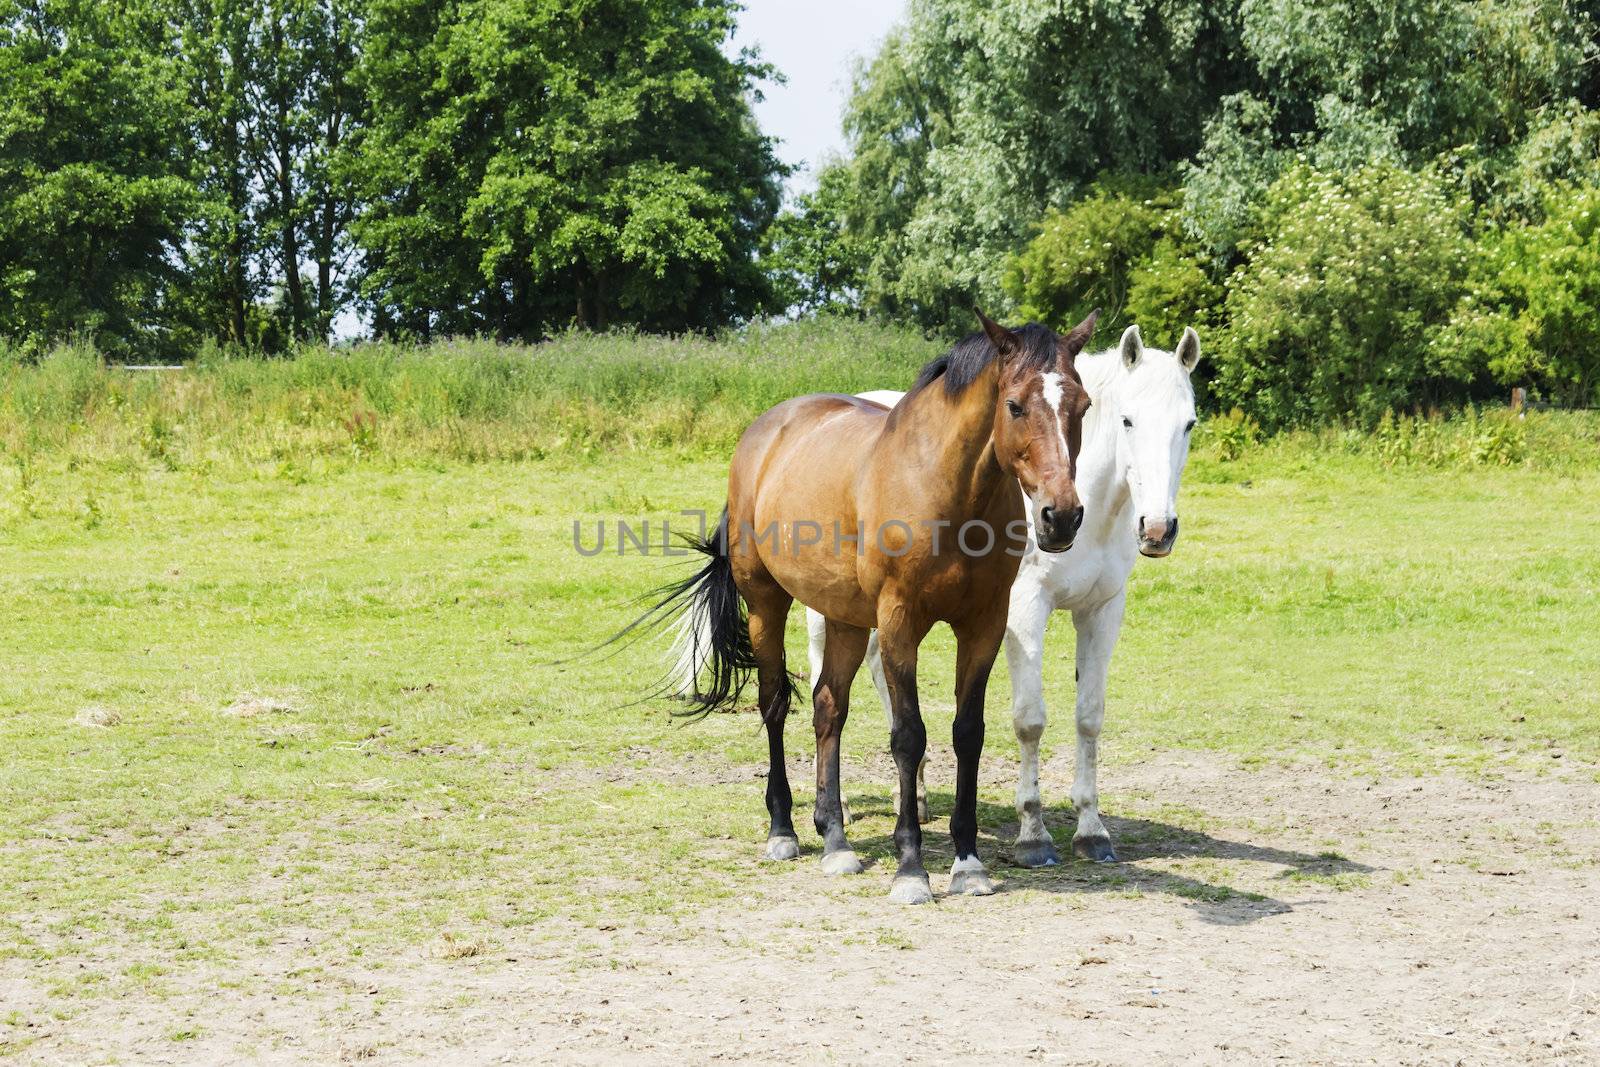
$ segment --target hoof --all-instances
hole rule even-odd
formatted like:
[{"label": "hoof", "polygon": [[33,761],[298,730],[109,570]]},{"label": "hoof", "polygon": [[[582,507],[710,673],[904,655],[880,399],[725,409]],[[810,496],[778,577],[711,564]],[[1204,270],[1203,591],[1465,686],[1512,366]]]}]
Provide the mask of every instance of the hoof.
[{"label": "hoof", "polygon": [[830,875],[849,875],[858,874],[863,871],[863,866],[855,852],[848,849],[841,849],[824,855],[821,860],[821,866],[824,873]]},{"label": "hoof", "polygon": [[1073,839],[1073,852],[1079,857],[1092,862],[1107,863],[1119,862],[1108,836],[1096,836]]},{"label": "hoof", "polygon": [[850,825],[853,821],[853,816],[848,801],[841,797],[842,821],[844,825]]},{"label": "hoof", "polygon": [[897,875],[892,885],[889,896],[892,901],[902,904],[914,905],[932,902],[933,897],[926,873]]},{"label": "hoof", "polygon": [[764,853],[764,860],[779,861],[796,859],[799,855],[799,848],[797,838],[790,836],[776,836],[768,839]]},{"label": "hoof", "polygon": [[1017,842],[1012,851],[1014,862],[1019,866],[1026,868],[1040,868],[1058,865],[1060,861],[1059,853],[1051,841]]},{"label": "hoof", "polygon": [[949,889],[950,895],[986,896],[994,894],[995,890],[992,882],[986,872],[980,868],[952,873]]}]

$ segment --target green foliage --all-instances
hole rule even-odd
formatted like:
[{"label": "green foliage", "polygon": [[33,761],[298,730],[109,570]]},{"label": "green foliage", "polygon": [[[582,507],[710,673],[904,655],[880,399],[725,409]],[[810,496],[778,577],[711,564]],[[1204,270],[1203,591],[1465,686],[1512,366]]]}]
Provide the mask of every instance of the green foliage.
[{"label": "green foliage", "polygon": [[1529,453],[1529,436],[1526,420],[1506,409],[1485,413],[1469,407],[1458,418],[1448,421],[1436,416],[1407,416],[1385,412],[1372,432],[1369,446],[1388,466],[1411,465],[1456,468],[1467,466],[1518,466],[1525,461]]},{"label": "green foliage", "polygon": [[594,4],[555,0],[145,0],[123,5],[71,0],[2,0],[0,25],[0,334],[39,352],[72,334],[90,334],[111,357],[184,358],[209,340],[267,352],[326,337],[361,277],[368,312],[381,334],[490,333],[531,339],[566,325],[717,328],[767,308],[770,290],[755,255],[776,210],[782,169],[753,121],[746,98],[772,71],[750,57],[722,54],[738,8],[729,0]]},{"label": "green foliage", "polygon": [[1441,401],[1462,394],[1462,382],[1448,378],[1429,359],[1429,331],[1445,322],[1465,290],[1471,251],[1463,228],[1465,209],[1433,177],[1387,167],[1368,168],[1349,175],[1327,174],[1299,164],[1271,187],[1263,216],[1265,237],[1231,280],[1225,307],[1227,327],[1212,346],[1216,369],[1214,391],[1224,404],[1236,404],[1270,426],[1326,420],[1374,421],[1387,409]]},{"label": "green foliage", "polygon": [[[1498,282],[1513,306],[1520,307],[1536,356],[1525,372],[1553,395],[1563,400],[1593,404],[1600,401],[1600,185],[1553,190],[1545,202],[1543,223],[1509,230],[1503,248],[1506,265]],[[1511,378],[1510,367],[1501,371],[1502,380]]]},{"label": "green foliage", "polygon": [[1592,24],[1580,8],[1561,0],[1493,0],[1471,4],[1439,0],[1247,0],[1239,6],[1241,44],[1256,83],[1249,93],[1229,100],[1211,120],[1188,181],[1187,216],[1192,233],[1215,255],[1228,259],[1240,242],[1250,239],[1251,215],[1295,152],[1322,170],[1345,171],[1380,163],[1416,167],[1450,156],[1487,195],[1529,131],[1546,121],[1546,107],[1575,93],[1595,52]]},{"label": "green foliage", "polygon": [[1169,349],[1174,349],[1186,326],[1209,334],[1220,320],[1224,296],[1223,287],[1212,277],[1212,262],[1185,239],[1170,237],[1158,242],[1150,257],[1132,269],[1125,315],[1127,321],[1139,324],[1147,342]]},{"label": "green foliage", "polygon": [[859,307],[859,293],[868,259],[866,246],[858,235],[848,230],[846,218],[848,173],[841,167],[829,167],[820,173],[817,189],[796,197],[794,206],[781,212],[764,236],[760,264],[773,288],[772,309],[779,312],[840,314],[854,312]]},{"label": "green foliage", "polygon": [[0,219],[0,333],[38,352],[69,335],[85,334],[113,356],[146,356],[160,351],[184,226],[195,201],[183,160],[185,109],[178,67],[163,49],[163,23],[148,3],[102,4],[86,0],[0,0]]},{"label": "green foliage", "polygon": [[1126,312],[1134,269],[1149,259],[1158,241],[1177,231],[1176,201],[1172,194],[1146,182],[1097,184],[1065,210],[1047,213],[1035,238],[1008,264],[1003,283],[1007,295],[1016,305],[1018,318],[1044,322],[1058,328],[1076,323],[1095,307],[1101,309],[1101,328],[1113,336],[1127,324]]},{"label": "green foliage", "polygon": [[859,71],[845,120],[852,147],[853,226],[873,250],[862,295],[867,308],[944,330],[965,319],[974,300],[1002,309],[1006,259],[1048,208],[1065,206],[1102,173],[1158,173],[1195,150],[1199,130],[1218,97],[1237,80],[1232,6],[1196,0],[1073,0],[1066,4],[1019,0],[912,0],[905,25],[891,34],[876,57]]},{"label": "green foliage", "polygon": [[1208,446],[1214,450],[1219,460],[1225,463],[1232,463],[1242,458],[1261,438],[1261,429],[1258,422],[1235,406],[1228,411],[1208,419],[1195,431],[1194,443],[1197,448],[1204,449]]},{"label": "green foliage", "polygon": [[1184,236],[1176,192],[1144,179],[1098,182],[1085,197],[1064,210],[1047,215],[1034,239],[1009,263],[1005,277],[1006,293],[1017,305],[1019,318],[1040,320],[1058,328],[1078,322],[1093,308],[1101,309],[1101,333],[1112,338],[1130,323],[1139,322],[1151,343],[1173,345],[1186,326],[1207,327],[1214,321],[1223,290],[1211,276],[1211,262]]},{"label": "green foliage", "polygon": [[355,230],[369,265],[363,294],[376,305],[379,331],[419,336],[484,333],[532,339],[571,322],[585,328],[629,324],[655,329],[711,328],[764,307],[764,283],[753,261],[759,237],[776,212],[781,168],[751,118],[745,95],[770,71],[746,58],[727,58],[721,50],[737,10],[730,0],[574,3],[564,2],[373,0],[369,8],[361,73],[372,117],[356,154],[358,178],[367,206]]},{"label": "green foliage", "polygon": [[1561,403],[1592,404],[1600,401],[1600,185],[1548,187],[1539,209],[1540,222],[1510,226],[1487,246],[1480,262],[1477,283],[1433,341],[1438,362],[1461,368],[1488,372],[1503,385],[1526,385]]}]

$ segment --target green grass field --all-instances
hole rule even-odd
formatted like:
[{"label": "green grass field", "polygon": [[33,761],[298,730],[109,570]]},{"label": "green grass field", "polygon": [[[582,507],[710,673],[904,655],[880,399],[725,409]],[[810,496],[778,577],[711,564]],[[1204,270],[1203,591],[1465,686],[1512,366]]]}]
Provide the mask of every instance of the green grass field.
[{"label": "green grass field", "polygon": [[[685,724],[664,700],[637,702],[663,667],[662,642],[567,663],[631,618],[630,601],[682,564],[634,555],[581,558],[572,549],[573,520],[655,518],[720,504],[726,463],[708,454],[722,429],[652,447],[599,433],[572,458],[506,412],[439,420],[425,440],[378,420],[369,440],[328,414],[278,424],[247,403],[220,408],[214,379],[122,386],[93,370],[65,429],[16,419],[0,480],[0,966],[26,967],[48,995],[0,1020],[0,1051],[22,1051],[45,1026],[109,999],[174,998],[205,972],[241,989],[265,981],[238,963],[286,938],[304,939],[296,977],[277,992],[293,998],[353,960],[431,944],[470,956],[528,929],[588,930],[675,916],[783,878],[754,860],[766,827],[757,769],[766,749],[753,712]],[[1540,422],[1528,454],[1512,465],[1391,463],[1347,434],[1266,442],[1227,462],[1215,438],[1202,436],[1181,496],[1184,535],[1170,560],[1140,562],[1111,682],[1104,754],[1112,767],[1164,750],[1214,750],[1248,764],[1312,758],[1351,772],[1375,765],[1482,775],[1600,764],[1600,639],[1592,617],[1600,582],[1600,467],[1593,421]],[[1057,618],[1046,676],[1050,749],[1071,750],[1071,628]],[[890,855],[887,787],[854,762],[855,840],[869,859]],[[942,630],[930,640],[921,677],[933,744],[948,746],[952,643]],[[853,758],[879,753],[887,731],[864,673],[844,746]],[[1014,759],[1003,659],[990,688],[988,761]],[[789,723],[802,841],[809,848],[809,715]],[[981,846],[992,855],[1008,841],[1009,788],[985,789]],[[1158,797],[1122,794],[1106,774],[1107,813],[1185,822]],[[497,418],[521,458],[473,459],[448,442],[492,438]],[[5,411],[28,411],[22,394],[59,395],[14,367]],[[1046,783],[1046,804],[1070,824],[1065,781]],[[103,399],[122,388],[153,391],[136,411]],[[791,619],[791,665],[804,669],[800,612]],[[948,814],[950,782],[932,781],[935,815]],[[877,895],[886,887],[871,875],[838,892]],[[928,835],[935,863],[948,838],[936,826]],[[228,412],[255,412],[227,431]],[[1541,452],[1538,434],[1565,443]]]}]

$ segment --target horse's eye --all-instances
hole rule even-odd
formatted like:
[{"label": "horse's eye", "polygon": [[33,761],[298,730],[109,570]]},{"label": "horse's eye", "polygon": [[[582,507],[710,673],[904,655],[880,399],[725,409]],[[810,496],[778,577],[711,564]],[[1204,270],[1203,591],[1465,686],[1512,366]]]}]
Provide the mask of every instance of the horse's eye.
[{"label": "horse's eye", "polygon": [[1187,435],[1194,427],[1196,421],[1192,419],[1188,421],[1184,427],[1184,431]]},{"label": "horse's eye", "polygon": [[1130,429],[1134,426],[1133,425],[1130,419],[1125,416],[1122,421],[1125,428]]},{"label": "horse's eye", "polygon": [[1024,413],[1022,406],[1015,401],[1007,400],[1007,407],[1010,414],[1014,417],[1020,418]]}]

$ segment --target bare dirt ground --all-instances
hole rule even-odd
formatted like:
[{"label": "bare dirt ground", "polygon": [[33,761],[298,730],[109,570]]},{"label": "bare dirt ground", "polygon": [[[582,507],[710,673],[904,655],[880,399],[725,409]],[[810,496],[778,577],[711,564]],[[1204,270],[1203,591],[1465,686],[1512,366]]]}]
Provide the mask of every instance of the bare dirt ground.
[{"label": "bare dirt ground", "polygon": [[[197,984],[191,996],[208,1003],[201,1035],[178,1045],[167,1036],[181,1003],[111,1004],[82,1013],[65,1032],[25,1048],[20,1058],[39,1062],[462,1062],[875,1062],[1027,1059],[1060,1063],[1600,1063],[1600,786],[1591,767],[1473,782],[1452,776],[1352,775],[1310,765],[1241,768],[1236,758],[1181,753],[1105,770],[1102,788],[1137,800],[1150,819],[1107,818],[1125,862],[1109,870],[1076,863],[1038,874],[1009,867],[1005,852],[1013,828],[992,808],[982,821],[999,833],[980,842],[1002,889],[991,899],[949,898],[916,910],[890,905],[882,865],[851,881],[825,879],[809,851],[786,875],[680,922],[650,921],[614,930],[523,928],[479,956],[449,960],[425,951],[368,972],[356,960],[322,995],[234,997]],[[854,767],[858,808],[885,805],[868,783],[889,780],[886,759]],[[248,963],[257,973],[292,977],[292,949],[277,948]],[[0,976],[0,1000],[36,994],[22,975]],[[986,779],[1009,784],[1014,767],[986,757]],[[948,855],[929,855],[936,894],[947,880]],[[1070,762],[1056,759],[1045,780],[1070,781]],[[947,845],[943,819],[929,827],[928,845]],[[1057,814],[1060,844],[1070,838],[1071,812]],[[930,766],[930,782],[950,781],[950,768]]]}]

